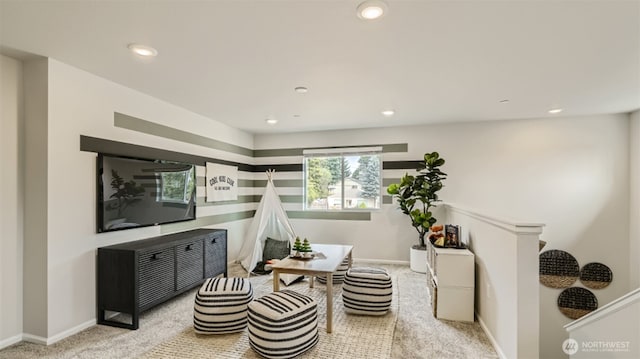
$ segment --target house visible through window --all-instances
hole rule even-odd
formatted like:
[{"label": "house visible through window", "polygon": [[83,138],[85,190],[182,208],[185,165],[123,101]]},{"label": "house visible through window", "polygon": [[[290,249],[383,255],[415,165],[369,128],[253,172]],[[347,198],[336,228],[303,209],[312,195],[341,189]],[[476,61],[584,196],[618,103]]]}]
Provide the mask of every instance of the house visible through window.
[{"label": "house visible through window", "polygon": [[375,209],[380,208],[381,196],[381,148],[344,148],[340,149],[314,150],[304,151],[304,180],[305,210],[342,210]]}]

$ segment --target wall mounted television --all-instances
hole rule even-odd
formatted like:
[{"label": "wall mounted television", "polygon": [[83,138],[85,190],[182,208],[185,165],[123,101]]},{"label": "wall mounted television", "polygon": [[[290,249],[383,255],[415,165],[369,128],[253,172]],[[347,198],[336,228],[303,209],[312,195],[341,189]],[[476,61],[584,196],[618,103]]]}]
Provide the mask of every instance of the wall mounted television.
[{"label": "wall mounted television", "polygon": [[196,203],[195,166],[192,164],[158,160],[140,159],[100,154],[97,158],[97,233],[143,227],[195,219]]}]

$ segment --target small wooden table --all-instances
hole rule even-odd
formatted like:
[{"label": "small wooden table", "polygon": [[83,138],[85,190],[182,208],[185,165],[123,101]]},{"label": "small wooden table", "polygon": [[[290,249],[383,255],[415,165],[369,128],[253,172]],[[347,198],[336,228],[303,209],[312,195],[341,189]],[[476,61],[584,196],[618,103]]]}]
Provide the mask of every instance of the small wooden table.
[{"label": "small wooden table", "polygon": [[280,274],[283,273],[306,275],[310,277],[310,287],[313,288],[314,284],[314,276],[319,275],[326,275],[326,286],[327,328],[327,333],[332,333],[333,303],[333,295],[332,291],[333,275],[346,256],[348,257],[350,269],[352,262],[352,252],[353,246],[345,245],[317,244],[312,244],[312,249],[316,256],[315,258],[308,260],[302,260],[290,258],[286,258],[272,265],[273,275],[273,291],[279,291]]}]

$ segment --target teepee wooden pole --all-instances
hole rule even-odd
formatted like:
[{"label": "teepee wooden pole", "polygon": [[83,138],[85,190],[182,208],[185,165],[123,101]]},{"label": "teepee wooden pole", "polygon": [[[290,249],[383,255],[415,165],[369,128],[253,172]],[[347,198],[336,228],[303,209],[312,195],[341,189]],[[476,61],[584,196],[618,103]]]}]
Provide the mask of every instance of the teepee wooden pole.
[{"label": "teepee wooden pole", "polygon": [[268,180],[268,181],[272,181],[272,176],[274,172],[275,174],[275,170],[271,169],[268,169],[266,172],[266,173]]}]

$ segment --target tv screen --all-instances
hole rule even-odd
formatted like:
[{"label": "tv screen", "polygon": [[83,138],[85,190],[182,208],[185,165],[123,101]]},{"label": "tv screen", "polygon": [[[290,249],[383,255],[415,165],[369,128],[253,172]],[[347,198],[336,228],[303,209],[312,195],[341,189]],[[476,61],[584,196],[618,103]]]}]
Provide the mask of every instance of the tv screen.
[{"label": "tv screen", "polygon": [[195,168],[193,164],[181,163],[159,160],[149,160],[120,157],[100,154],[97,161],[97,232],[103,232],[127,229],[195,219]]}]

